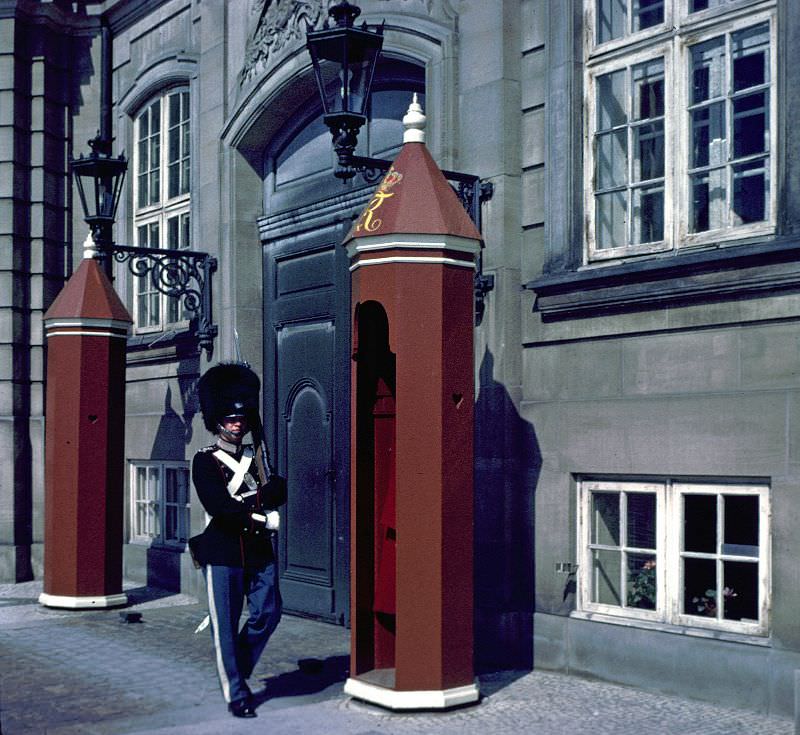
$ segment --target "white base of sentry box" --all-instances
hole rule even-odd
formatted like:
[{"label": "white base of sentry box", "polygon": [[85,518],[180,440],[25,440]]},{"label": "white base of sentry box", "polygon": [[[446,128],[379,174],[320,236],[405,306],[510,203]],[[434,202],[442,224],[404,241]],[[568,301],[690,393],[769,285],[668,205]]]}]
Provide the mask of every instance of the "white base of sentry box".
[{"label": "white base of sentry box", "polygon": [[469,685],[442,690],[422,690],[400,691],[372,684],[356,678],[348,678],[344,687],[344,692],[352,697],[393,710],[438,709],[446,709],[479,701],[480,694],[477,682]]},{"label": "white base of sentry box", "polygon": [[92,597],[84,596],[69,596],[53,595],[42,592],[38,599],[40,604],[47,607],[73,609],[98,608],[108,608],[126,605],[128,601],[127,594],[123,593],[105,596]]}]

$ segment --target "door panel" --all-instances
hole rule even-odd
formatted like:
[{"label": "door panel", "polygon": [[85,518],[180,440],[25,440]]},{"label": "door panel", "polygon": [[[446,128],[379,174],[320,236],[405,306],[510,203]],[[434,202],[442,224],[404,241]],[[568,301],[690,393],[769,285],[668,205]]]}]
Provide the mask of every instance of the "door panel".
[{"label": "door panel", "polygon": [[281,588],[285,610],[345,623],[348,615],[348,581],[349,572],[347,515],[349,435],[348,425],[349,405],[349,274],[344,249],[340,244],[345,234],[342,224],[332,223],[313,232],[281,237],[264,244],[265,323],[265,352],[264,411],[275,434],[277,467],[287,476],[289,499],[282,511],[280,539]]},{"label": "door panel", "polygon": [[287,607],[325,616],[333,613],[333,560],[332,556],[334,489],[331,482],[332,439],[329,396],[332,377],[333,323],[329,320],[283,326],[278,332],[278,350],[277,373],[279,387],[278,404],[286,407],[279,419],[279,453],[287,459],[288,483],[293,490],[286,505],[282,583],[283,594]]}]

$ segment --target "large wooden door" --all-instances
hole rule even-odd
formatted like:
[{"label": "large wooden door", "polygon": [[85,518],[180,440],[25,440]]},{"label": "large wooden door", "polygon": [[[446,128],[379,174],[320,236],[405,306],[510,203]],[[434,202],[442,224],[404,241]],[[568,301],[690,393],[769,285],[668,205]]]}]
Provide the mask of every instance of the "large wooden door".
[{"label": "large wooden door", "polygon": [[275,431],[278,467],[288,478],[289,497],[283,513],[280,537],[281,589],[286,610],[344,623],[348,621],[349,533],[348,525],[349,477],[349,275],[344,248],[340,245],[345,233],[343,224],[333,222],[310,233],[282,237],[264,245],[265,301],[265,410]]}]

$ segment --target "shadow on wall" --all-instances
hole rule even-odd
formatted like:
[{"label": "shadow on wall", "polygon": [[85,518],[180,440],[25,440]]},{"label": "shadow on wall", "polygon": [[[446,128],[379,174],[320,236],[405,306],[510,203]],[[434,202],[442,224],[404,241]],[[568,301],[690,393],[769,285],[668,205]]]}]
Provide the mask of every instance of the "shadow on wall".
[{"label": "shadow on wall", "polygon": [[520,416],[504,386],[493,379],[494,357],[486,350],[479,371],[479,394],[475,408],[474,543],[475,577],[475,667],[477,673],[515,669],[533,669],[534,562],[534,496],[541,468],[541,454],[534,427]]},{"label": "shadow on wall", "polygon": [[[200,369],[200,360],[198,356],[192,355],[181,359],[178,364],[177,379],[180,392],[181,414],[173,408],[173,392],[171,386],[167,384],[164,401],[164,407],[150,452],[150,460],[186,462],[186,450],[193,437],[192,422],[193,418],[198,411],[198,404],[196,387]],[[169,549],[150,547],[147,552],[147,586],[179,592],[181,588],[181,554]],[[187,504],[190,496],[190,480],[185,487]]]},{"label": "shadow on wall", "polygon": [[166,389],[163,413],[159,423],[150,453],[150,460],[184,461],[186,457],[186,448],[192,440],[192,421],[198,410],[196,386],[199,377],[200,363],[199,357],[194,356],[180,360],[178,364],[177,377],[180,392],[181,414],[177,413],[173,408],[172,388],[168,385]]}]

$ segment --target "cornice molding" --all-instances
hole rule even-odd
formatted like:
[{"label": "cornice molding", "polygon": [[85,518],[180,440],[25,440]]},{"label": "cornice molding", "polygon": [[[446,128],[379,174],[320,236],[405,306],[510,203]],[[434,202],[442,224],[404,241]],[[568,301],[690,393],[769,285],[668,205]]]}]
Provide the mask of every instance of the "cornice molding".
[{"label": "cornice molding", "polygon": [[722,248],[711,251],[681,254],[612,266],[592,268],[574,272],[546,275],[523,285],[536,294],[533,310],[541,314],[544,321],[589,317],[610,313],[656,308],[671,305],[684,305],[800,289],[800,242],[794,240]]}]

